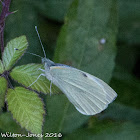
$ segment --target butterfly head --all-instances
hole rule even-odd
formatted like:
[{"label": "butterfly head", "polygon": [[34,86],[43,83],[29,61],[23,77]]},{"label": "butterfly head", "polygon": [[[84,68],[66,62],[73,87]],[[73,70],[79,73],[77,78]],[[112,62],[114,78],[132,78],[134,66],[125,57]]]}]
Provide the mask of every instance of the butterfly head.
[{"label": "butterfly head", "polygon": [[55,63],[49,59],[45,58],[42,58],[42,64],[44,64],[46,68],[47,67],[55,66]]}]

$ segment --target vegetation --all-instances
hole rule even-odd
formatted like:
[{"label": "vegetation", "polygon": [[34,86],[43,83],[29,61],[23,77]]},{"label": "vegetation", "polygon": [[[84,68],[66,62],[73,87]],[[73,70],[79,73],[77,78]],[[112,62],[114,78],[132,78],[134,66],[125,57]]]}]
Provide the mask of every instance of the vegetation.
[{"label": "vegetation", "polygon": [[[28,132],[36,134],[44,134],[43,138],[36,135],[28,139],[50,139],[50,138],[66,140],[90,140],[94,139],[99,140],[125,140],[135,140],[140,139],[140,84],[139,61],[140,63],[139,51],[140,39],[137,37],[140,32],[140,13],[138,9],[139,1],[125,0],[109,0],[107,1],[101,0],[29,0],[31,1],[24,0],[2,0],[0,7],[0,46],[1,44],[0,74],[0,140],[4,134],[23,134],[28,135]],[[107,83],[117,92],[118,96],[114,102],[110,104],[108,108],[101,113],[94,116],[85,116],[79,113],[60,90],[54,86],[52,88],[52,94],[50,97],[50,82],[44,77],[40,77],[37,82],[30,86],[42,72],[37,69],[45,67],[41,63],[41,59],[26,52],[34,53],[44,57],[42,49],[34,28],[37,24],[46,53],[47,57],[55,62],[69,65],[87,72],[98,77]],[[26,139],[26,137],[11,136],[9,139]],[[11,10],[16,12],[9,12],[9,5]]]}]

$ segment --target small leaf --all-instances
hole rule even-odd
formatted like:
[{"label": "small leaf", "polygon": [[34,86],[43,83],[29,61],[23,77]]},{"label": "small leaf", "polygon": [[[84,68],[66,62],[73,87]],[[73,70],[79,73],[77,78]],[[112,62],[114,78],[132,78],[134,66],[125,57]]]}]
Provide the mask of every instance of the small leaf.
[{"label": "small leaf", "polygon": [[[10,70],[16,62],[23,54],[27,48],[28,43],[26,37],[27,36],[21,36],[19,37],[18,37],[14,39],[9,42],[8,43],[4,50],[3,56],[2,57],[3,63],[5,70]],[[16,50],[17,49],[19,50]]]},{"label": "small leaf", "polygon": [[16,119],[16,120],[21,126],[25,128],[32,133],[39,134],[41,134],[42,133],[43,117],[44,112],[43,103],[36,93],[33,92],[21,87],[17,87],[14,89],[9,89],[7,93],[7,100],[9,112],[10,110],[12,114],[14,119]]},{"label": "small leaf", "polygon": [[[42,72],[41,73],[41,69],[40,71],[39,68],[44,69],[44,66],[40,64],[27,64],[29,65],[24,65],[15,67],[10,74],[10,75],[13,79],[27,87],[31,85],[38,77]],[[50,91],[50,83],[47,79],[46,77],[42,76],[30,87],[34,90],[39,91],[37,92],[49,93]],[[53,91],[52,89],[52,92],[56,91],[57,93],[57,91],[56,87]],[[53,87],[52,88],[53,90]]]},{"label": "small leaf", "polygon": [[7,81],[4,77],[0,77],[0,111],[3,106],[5,101],[5,95],[7,88]]},{"label": "small leaf", "polygon": [[0,59],[0,73],[1,75],[4,71],[4,67],[2,61]]}]

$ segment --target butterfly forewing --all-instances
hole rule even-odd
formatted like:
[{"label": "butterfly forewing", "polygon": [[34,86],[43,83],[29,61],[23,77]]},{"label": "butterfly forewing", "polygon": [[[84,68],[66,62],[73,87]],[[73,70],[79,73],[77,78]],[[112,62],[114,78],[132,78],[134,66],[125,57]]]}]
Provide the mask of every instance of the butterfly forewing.
[{"label": "butterfly forewing", "polygon": [[50,68],[50,72],[53,77],[52,82],[61,89],[68,98],[72,104],[76,107],[77,110],[83,114],[88,115],[93,115],[98,113],[105,109],[108,105],[108,104],[112,102],[117,95],[114,90],[101,80],[89,74],[79,70],[71,67],[61,66],[53,66]]}]

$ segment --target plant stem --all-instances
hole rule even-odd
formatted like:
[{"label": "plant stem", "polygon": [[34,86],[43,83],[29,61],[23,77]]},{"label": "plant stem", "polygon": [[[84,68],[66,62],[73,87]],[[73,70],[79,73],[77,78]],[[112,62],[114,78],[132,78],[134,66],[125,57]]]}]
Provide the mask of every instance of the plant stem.
[{"label": "plant stem", "polygon": [[1,51],[1,55],[3,53],[4,49],[4,33],[5,21],[6,17],[10,14],[9,9],[11,1],[12,0],[4,0],[2,1],[0,0],[2,4],[2,11],[0,17],[0,37]]}]

